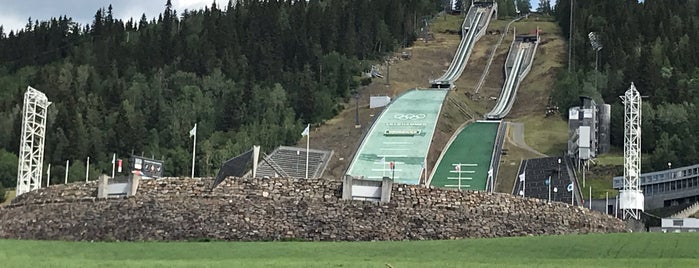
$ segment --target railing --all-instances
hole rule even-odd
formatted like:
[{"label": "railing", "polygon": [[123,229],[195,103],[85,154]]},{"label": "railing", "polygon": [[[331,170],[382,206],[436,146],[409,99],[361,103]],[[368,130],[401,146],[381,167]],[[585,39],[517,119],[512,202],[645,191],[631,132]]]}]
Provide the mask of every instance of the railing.
[{"label": "railing", "polygon": [[699,202],[697,202],[685,209],[670,216],[670,218],[686,218],[699,212]]}]

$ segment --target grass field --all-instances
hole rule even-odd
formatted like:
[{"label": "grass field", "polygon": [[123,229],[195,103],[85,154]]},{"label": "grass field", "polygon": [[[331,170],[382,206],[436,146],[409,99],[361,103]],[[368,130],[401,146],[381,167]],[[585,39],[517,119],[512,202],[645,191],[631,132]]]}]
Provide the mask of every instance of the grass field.
[{"label": "grass field", "polygon": [[464,19],[462,16],[445,15],[441,15],[434,18],[430,26],[430,30],[437,33],[443,33],[448,30],[455,31],[459,31]]},{"label": "grass field", "polygon": [[563,151],[567,149],[567,139],[568,129],[567,122],[560,119],[560,117],[555,116],[545,117],[542,115],[530,115],[515,119],[511,121],[524,123],[525,127],[525,142],[534,149],[544,154],[551,155],[561,155]]},{"label": "grass field", "polygon": [[79,242],[0,240],[0,258],[4,267],[256,267],[506,267],[699,267],[699,249],[696,245],[699,235],[695,233],[630,233],[626,234],[553,236],[437,241],[370,242],[230,242],[164,242],[95,243]]}]

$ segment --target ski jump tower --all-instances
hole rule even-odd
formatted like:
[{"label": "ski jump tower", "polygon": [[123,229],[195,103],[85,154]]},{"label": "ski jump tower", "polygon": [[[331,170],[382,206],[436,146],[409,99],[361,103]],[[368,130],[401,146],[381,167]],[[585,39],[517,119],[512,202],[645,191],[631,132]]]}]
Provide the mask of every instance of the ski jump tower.
[{"label": "ski jump tower", "polygon": [[45,136],[47,116],[47,109],[50,104],[45,94],[29,86],[24,96],[23,113],[23,119],[19,153],[18,169],[16,193],[17,196],[41,188]]},{"label": "ski jump tower", "polygon": [[619,202],[619,207],[623,212],[623,219],[635,218],[637,221],[640,217],[640,212],[644,210],[644,196],[640,187],[641,151],[641,97],[632,82],[630,87],[621,98],[624,104],[625,109],[624,126],[624,170],[623,185],[620,191]]}]

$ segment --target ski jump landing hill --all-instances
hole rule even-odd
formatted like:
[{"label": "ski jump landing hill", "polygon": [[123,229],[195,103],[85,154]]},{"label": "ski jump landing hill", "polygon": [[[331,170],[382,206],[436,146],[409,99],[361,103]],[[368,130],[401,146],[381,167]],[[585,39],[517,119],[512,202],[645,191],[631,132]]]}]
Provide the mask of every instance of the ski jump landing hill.
[{"label": "ski jump landing hill", "polygon": [[394,182],[405,184],[419,184],[424,170],[426,159],[442,105],[448,91],[437,89],[414,89],[404,93],[390,103],[377,118],[362,142],[352,161],[346,174],[355,178],[380,181],[385,177],[392,178]]},{"label": "ski jump landing hill", "polygon": [[445,74],[438,78],[430,81],[432,88],[452,88],[454,83],[461,75],[467,63],[474,45],[485,33],[488,25],[493,15],[497,16],[497,3],[491,2],[474,2],[470,8],[462,24],[462,38],[454,57],[448,69]]}]

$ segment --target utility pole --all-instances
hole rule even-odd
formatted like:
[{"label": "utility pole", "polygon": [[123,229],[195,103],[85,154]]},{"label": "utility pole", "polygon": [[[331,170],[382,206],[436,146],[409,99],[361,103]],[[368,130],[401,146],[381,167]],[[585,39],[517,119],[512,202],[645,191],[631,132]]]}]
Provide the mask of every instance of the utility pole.
[{"label": "utility pole", "polygon": [[386,77],[386,85],[389,86],[390,86],[390,59],[387,59],[386,62],[386,70],[387,68]]},{"label": "utility pole", "polygon": [[573,43],[573,14],[574,10],[573,6],[574,4],[574,0],[570,0],[570,12],[569,33],[569,47],[568,68],[569,74],[572,70],[572,57],[573,49],[572,51]]}]

